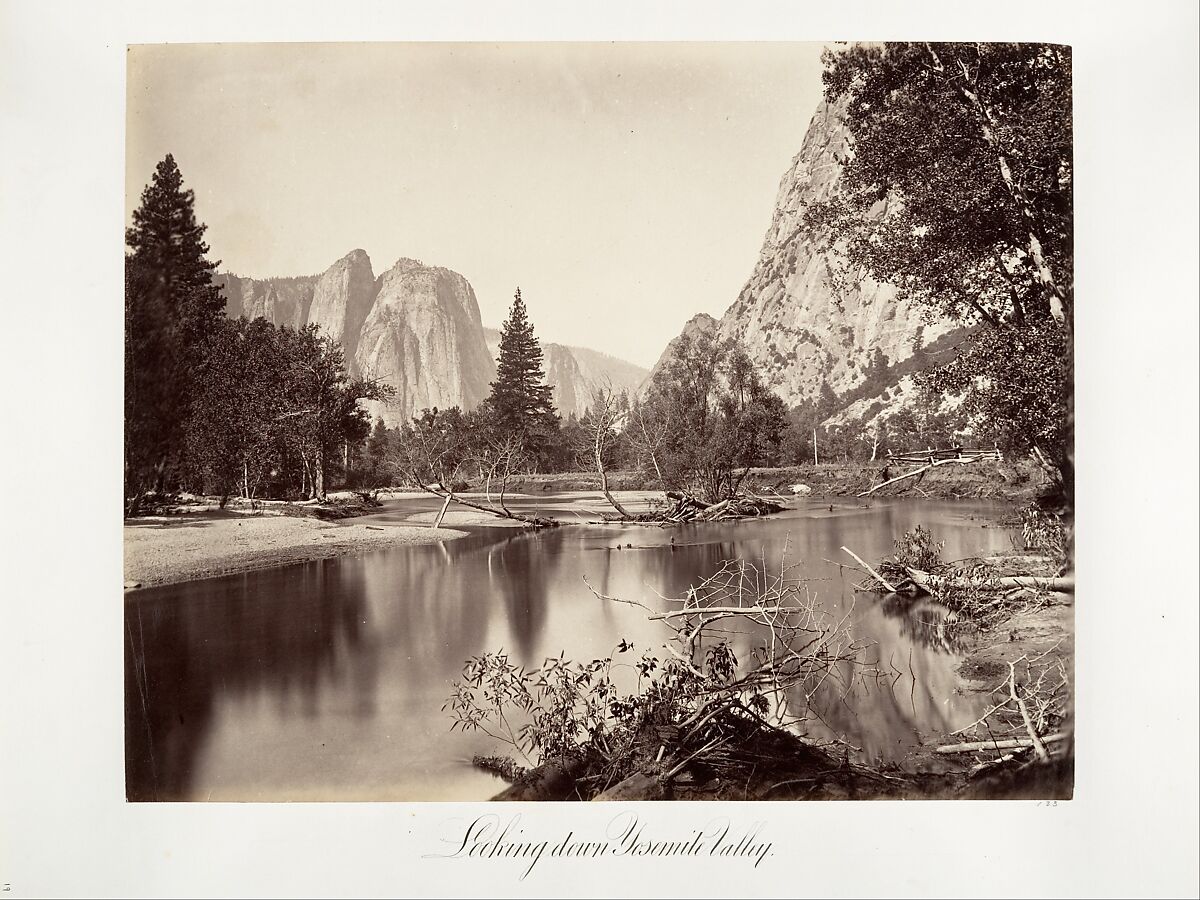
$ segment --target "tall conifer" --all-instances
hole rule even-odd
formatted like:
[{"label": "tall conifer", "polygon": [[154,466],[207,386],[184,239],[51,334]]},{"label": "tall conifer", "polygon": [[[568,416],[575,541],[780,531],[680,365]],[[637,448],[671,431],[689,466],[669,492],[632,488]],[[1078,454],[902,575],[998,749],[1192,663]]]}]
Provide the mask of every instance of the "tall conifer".
[{"label": "tall conifer", "polygon": [[518,287],[509,315],[502,327],[496,380],[491,384],[491,394],[487,402],[495,425],[503,434],[519,434],[526,443],[527,450],[536,456],[543,451],[558,426],[558,417],[552,403],[550,386],[545,383],[542,349],[536,338]]},{"label": "tall conifer", "polygon": [[193,398],[198,387],[194,377],[207,342],[219,324],[225,303],[219,288],[211,280],[218,263],[208,261],[203,236],[206,226],[195,220],[193,191],[184,189],[182,176],[172,156],[168,154],[157,166],[151,183],[142,191],[141,202],[126,233],[125,324],[125,463],[126,497],[133,497],[150,487],[162,489],[173,457],[179,454]]}]

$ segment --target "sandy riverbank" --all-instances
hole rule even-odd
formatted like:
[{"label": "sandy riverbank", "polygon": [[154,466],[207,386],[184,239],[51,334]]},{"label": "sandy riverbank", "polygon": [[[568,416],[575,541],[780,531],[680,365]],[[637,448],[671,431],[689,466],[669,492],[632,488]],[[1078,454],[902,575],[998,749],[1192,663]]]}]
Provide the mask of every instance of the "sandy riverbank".
[{"label": "sandy riverbank", "polygon": [[341,524],[290,516],[250,516],[231,514],[199,513],[185,516],[149,517],[127,520],[124,530],[124,574],[126,585],[149,586],[180,582],[411,544],[431,543],[461,537],[465,533],[444,527],[435,530],[427,526],[371,526],[363,524]]}]

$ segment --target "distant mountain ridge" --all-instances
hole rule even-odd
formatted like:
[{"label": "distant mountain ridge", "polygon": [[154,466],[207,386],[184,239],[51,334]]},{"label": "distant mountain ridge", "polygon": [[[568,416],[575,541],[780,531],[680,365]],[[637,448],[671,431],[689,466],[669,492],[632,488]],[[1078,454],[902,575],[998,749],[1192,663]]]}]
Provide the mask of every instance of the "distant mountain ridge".
[{"label": "distant mountain ridge", "polygon": [[[611,385],[614,391],[634,393],[648,375],[647,370],[632,363],[592,349],[549,342],[541,342],[547,384],[551,386],[555,407],[563,418],[573,415],[582,417],[590,404],[590,395],[594,386]],[[500,330],[493,328],[484,328],[488,349],[494,359],[498,357]]]},{"label": "distant mountain ridge", "polygon": [[[226,297],[226,316],[265,319],[276,325],[297,328],[313,323],[342,346],[351,374],[375,377],[396,389],[391,401],[367,403],[370,412],[391,427],[404,423],[427,407],[472,409],[487,397],[495,372],[495,352],[500,339],[497,329],[484,329],[475,292],[467,279],[457,272],[404,257],[376,278],[367,252],[355,248],[319,275],[255,278],[220,272],[213,278]],[[591,385],[607,381],[618,391],[637,389],[647,371],[633,364],[590,349],[543,342],[547,378],[561,416],[580,415],[587,409]]]}]

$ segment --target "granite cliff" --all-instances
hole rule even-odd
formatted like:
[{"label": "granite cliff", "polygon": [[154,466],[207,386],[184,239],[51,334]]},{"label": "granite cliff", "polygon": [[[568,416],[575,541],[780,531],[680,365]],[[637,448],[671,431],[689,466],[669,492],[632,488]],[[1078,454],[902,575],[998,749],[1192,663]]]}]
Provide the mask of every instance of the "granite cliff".
[{"label": "granite cliff", "polygon": [[248,319],[264,318],[276,326],[298,328],[307,323],[317,276],[257,279],[225,273],[214,275],[214,281],[223,291],[226,301],[226,313],[230,318],[244,317]]},{"label": "granite cliff", "polygon": [[397,391],[390,402],[369,404],[372,415],[382,417],[389,426],[400,424],[428,406],[473,408],[487,395],[495,369],[485,341],[474,290],[463,276],[444,268],[427,266],[412,259],[402,259],[376,279],[369,256],[361,249],[349,252],[320,275],[285,278],[256,279],[221,273],[214,280],[225,291],[227,316],[262,317],[275,324],[295,328],[314,323],[343,347],[350,373],[378,377]]},{"label": "granite cliff", "polygon": [[485,341],[477,300],[471,285],[462,275],[444,268],[426,266],[419,261],[403,258],[376,280],[374,301],[363,322],[354,357],[356,371],[381,379],[396,388],[396,394],[387,404],[367,404],[373,413],[391,426],[400,424],[424,408],[460,406],[470,410],[486,398],[495,369]]},{"label": "granite cliff", "polygon": [[[839,248],[820,230],[807,227],[803,219],[808,206],[831,197],[841,173],[841,163],[851,152],[851,140],[839,105],[822,102],[811,120],[800,149],[781,179],[773,215],[752,273],[740,293],[715,326],[720,336],[739,340],[774,391],[790,406],[817,398],[824,383],[841,396],[862,387],[877,350],[890,369],[913,357],[915,335],[929,344],[952,330],[946,323],[926,322],[919,307],[897,300],[894,287],[868,278],[836,280],[833,275],[844,268]],[[704,315],[692,319],[684,329],[711,328],[712,318]],[[870,213],[883,218],[888,208],[882,200]]]},{"label": "granite cliff", "polygon": [[357,248],[335,263],[316,279],[307,321],[318,326],[326,333],[343,346],[348,361],[353,361],[364,322],[374,303],[377,291],[371,262],[365,251]]}]

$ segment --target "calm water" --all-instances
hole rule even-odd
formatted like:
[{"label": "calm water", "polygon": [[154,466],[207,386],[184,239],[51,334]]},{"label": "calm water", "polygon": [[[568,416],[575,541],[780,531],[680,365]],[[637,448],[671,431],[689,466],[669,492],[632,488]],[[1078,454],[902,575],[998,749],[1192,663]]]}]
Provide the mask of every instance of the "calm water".
[{"label": "calm water", "polygon": [[[1009,532],[974,520],[997,508],[983,503],[904,501],[831,511],[819,503],[767,520],[665,529],[628,526],[568,527],[530,535],[489,528],[443,544],[409,547],[137,592],[126,603],[126,684],[127,790],[131,799],[242,800],[374,800],[485,799],[504,785],[469,765],[473,754],[497,748],[485,736],[451,733],[442,705],[466,658],[500,648],[530,666],[563,651],[574,660],[608,656],[622,638],[648,648],[668,636],[638,608],[597,600],[581,580],[584,575],[598,591],[664,608],[654,592],[677,597],[727,559],[750,555],[776,566],[784,546],[826,608],[842,616],[848,609],[854,638],[874,642],[866,660],[889,673],[888,680],[857,680],[849,695],[829,698],[814,735],[842,737],[861,749],[860,758],[899,760],[927,734],[950,732],[980,715],[979,698],[956,693],[955,650],[938,635],[939,609],[926,604],[904,609],[849,589],[858,576],[824,560],[844,559],[843,543],[872,563],[890,550],[893,538],[919,522],[934,530],[952,560],[1011,548]],[[397,520],[429,504],[401,500],[377,519]]]}]

